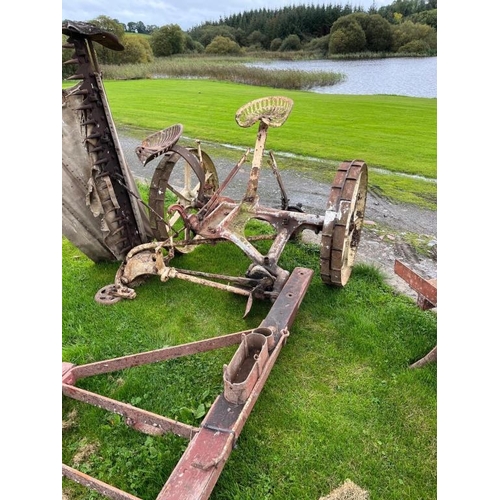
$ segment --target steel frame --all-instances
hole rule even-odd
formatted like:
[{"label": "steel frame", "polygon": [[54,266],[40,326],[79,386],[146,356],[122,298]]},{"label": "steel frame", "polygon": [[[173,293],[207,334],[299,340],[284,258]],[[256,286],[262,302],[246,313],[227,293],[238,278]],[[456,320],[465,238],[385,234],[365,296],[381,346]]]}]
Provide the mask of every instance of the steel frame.
[{"label": "steel frame", "polygon": [[[425,279],[407,266],[399,260],[395,259],[394,272],[408,283],[408,284],[413,290],[417,292],[417,305],[420,309],[425,310],[433,309],[437,308],[437,279]],[[434,362],[437,361],[437,345],[426,354],[426,355],[410,365],[410,368],[419,368],[430,362]]]},{"label": "steel frame", "polygon": [[[62,392],[63,396],[96,406],[120,415],[131,428],[144,433],[154,435],[173,433],[190,440],[189,444],[155,500],[201,500],[208,499],[219,477],[289,335],[289,331],[312,278],[313,270],[297,267],[293,271],[267,315],[256,329],[243,331],[180,345],[82,365],[62,362]],[[226,385],[226,365],[224,369],[225,389],[216,399],[199,427],[194,427],[183,423],[77,387],[78,380],[115,371],[169,360],[175,358],[226,347],[237,344],[243,345],[246,338],[252,335],[261,336],[263,332],[268,334],[265,360],[259,368],[258,376],[249,382],[247,396],[241,404],[230,403],[227,397],[232,388]],[[140,500],[139,498],[62,463],[62,474],[67,478],[88,487],[113,500]],[[236,352],[231,363],[238,362]]]},{"label": "steel frame", "polygon": [[425,310],[437,307],[437,279],[425,279],[407,266],[401,261],[396,259],[394,266],[394,273],[407,282],[410,287],[417,293],[417,304],[419,308]]}]

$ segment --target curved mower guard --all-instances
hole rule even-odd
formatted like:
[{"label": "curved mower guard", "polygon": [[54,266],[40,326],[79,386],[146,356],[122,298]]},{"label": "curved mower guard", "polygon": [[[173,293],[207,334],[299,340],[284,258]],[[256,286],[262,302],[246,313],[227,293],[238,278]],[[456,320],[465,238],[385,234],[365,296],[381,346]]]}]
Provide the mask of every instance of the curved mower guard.
[{"label": "curved mower guard", "polygon": [[62,90],[62,232],[69,240],[93,261],[114,260],[123,260],[131,248],[151,240],[152,234],[144,207],[138,203],[139,195],[131,172],[124,158],[100,75],[92,42],[97,42],[113,50],[123,50],[123,46],[112,35],[86,23],[67,22],[63,24],[63,31],[68,37],[65,47],[74,49],[73,58],[66,63],[77,65],[76,73],[69,79],[80,80],[74,87]]}]

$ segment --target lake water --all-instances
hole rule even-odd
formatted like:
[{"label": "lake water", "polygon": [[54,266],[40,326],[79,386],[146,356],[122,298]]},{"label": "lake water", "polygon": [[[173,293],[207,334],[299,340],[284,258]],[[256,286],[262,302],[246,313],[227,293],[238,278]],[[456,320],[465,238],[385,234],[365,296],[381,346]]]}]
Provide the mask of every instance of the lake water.
[{"label": "lake water", "polygon": [[289,69],[305,71],[322,71],[340,73],[345,75],[345,81],[332,86],[320,87],[315,87],[309,90],[316,93],[339,94],[351,94],[366,95],[383,94],[431,98],[437,98],[437,57],[424,57],[420,58],[392,58],[344,61],[323,60],[309,61],[280,61],[253,63],[247,65],[267,69]]}]

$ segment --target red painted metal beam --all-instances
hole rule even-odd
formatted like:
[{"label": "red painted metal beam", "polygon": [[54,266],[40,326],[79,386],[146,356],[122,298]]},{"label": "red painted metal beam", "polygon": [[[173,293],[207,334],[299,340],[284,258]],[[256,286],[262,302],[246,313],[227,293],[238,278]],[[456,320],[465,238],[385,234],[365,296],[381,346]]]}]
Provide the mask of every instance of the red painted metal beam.
[{"label": "red painted metal beam", "polygon": [[[63,395],[121,414],[127,419],[127,423],[137,430],[146,433],[156,433],[173,432],[191,439],[186,450],[158,495],[156,500],[204,500],[208,499],[236,442],[248,418],[289,335],[289,331],[312,278],[313,271],[306,268],[295,268],[267,315],[258,328],[273,330],[276,342],[273,346],[258,378],[247,399],[241,404],[230,404],[222,394],[217,397],[199,428],[195,428],[75,387],[75,382],[80,378],[169,359],[228,346],[242,341],[243,335],[250,334],[251,330],[182,345],[80,366],[62,363]],[[141,500],[136,497],[63,464],[62,472],[65,477],[93,489],[114,500]]]},{"label": "red painted metal beam", "polygon": [[217,398],[201,425],[201,430],[192,440],[156,500],[203,500],[208,499],[214,486],[251,411],[288,336],[288,329],[294,321],[298,309],[312,277],[313,270],[297,268],[293,272],[269,313],[259,327],[276,327],[280,333],[280,337],[247,401],[241,405],[229,404],[222,395]]},{"label": "red painted metal beam", "polygon": [[[74,365],[66,369],[64,383],[73,384],[78,380],[86,377],[103,374],[147,364],[150,364],[189,355],[205,352],[216,349],[226,347],[239,343],[243,334],[249,334],[251,330],[244,331],[179,345],[130,355],[84,365]],[[63,372],[64,366],[68,363],[63,363]]]},{"label": "red painted metal beam", "polygon": [[195,427],[158,415],[122,402],[63,383],[62,388],[63,395],[109,411],[120,415],[124,417],[127,425],[146,434],[157,435],[165,434],[169,432],[190,439],[199,429]]},{"label": "red painted metal beam", "polygon": [[64,464],[62,467],[63,476],[68,478],[81,485],[94,490],[105,496],[114,500],[142,500],[137,497],[105,483],[93,477],[79,471]]},{"label": "red painted metal beam", "polygon": [[423,278],[400,261],[396,259],[394,267],[394,272],[408,283],[410,287],[414,290],[433,307],[437,307],[437,289],[436,280],[427,280]]}]

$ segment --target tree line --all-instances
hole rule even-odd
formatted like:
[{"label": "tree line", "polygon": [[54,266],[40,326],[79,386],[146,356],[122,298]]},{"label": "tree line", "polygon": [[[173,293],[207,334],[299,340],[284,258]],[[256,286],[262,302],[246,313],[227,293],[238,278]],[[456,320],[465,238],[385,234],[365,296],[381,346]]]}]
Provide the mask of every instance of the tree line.
[{"label": "tree line", "polygon": [[160,26],[146,26],[141,21],[125,24],[104,15],[87,21],[115,34],[126,49],[121,52],[114,52],[99,46],[98,55],[101,64],[123,64],[152,62],[155,57],[167,57],[179,54],[198,54],[239,55],[251,52],[265,51],[282,52],[302,52],[315,57],[326,58],[340,54],[367,53],[390,53],[420,55],[435,55],[437,51],[437,0],[396,0],[389,5],[377,9],[373,6],[366,11],[362,8],[349,5],[308,5],[290,6],[277,9],[261,9],[247,11],[222,18],[215,22],[206,22],[184,32],[177,23]]}]

